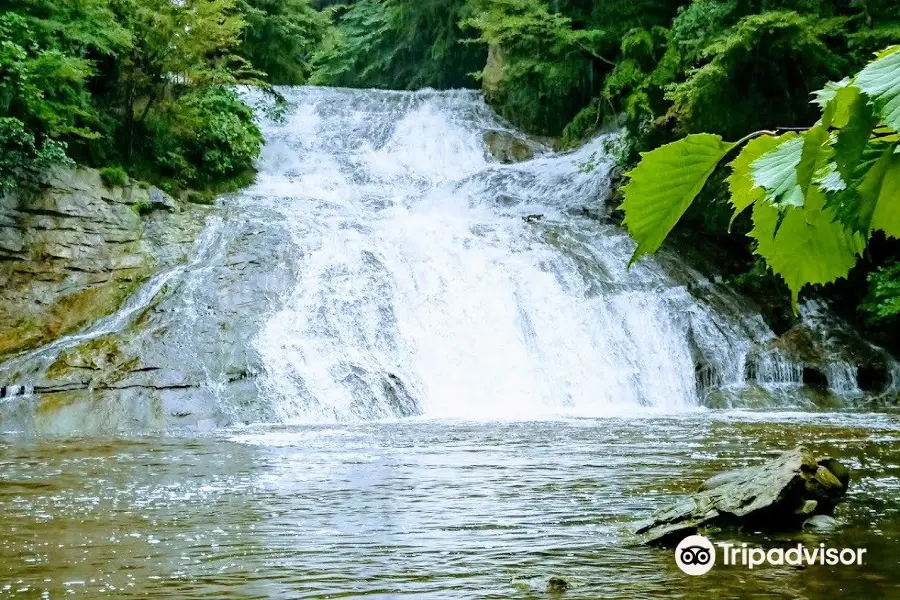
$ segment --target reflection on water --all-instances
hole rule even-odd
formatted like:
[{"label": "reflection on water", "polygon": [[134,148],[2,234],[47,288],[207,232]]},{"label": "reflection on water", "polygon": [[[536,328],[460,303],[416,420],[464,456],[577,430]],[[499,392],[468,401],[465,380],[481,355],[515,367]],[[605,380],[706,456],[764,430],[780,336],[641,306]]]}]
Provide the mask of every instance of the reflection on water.
[{"label": "reflection on water", "polygon": [[[205,439],[35,440],[5,437],[0,444],[0,596],[152,598],[394,598],[544,598],[548,576],[559,575],[572,582],[565,598],[834,598],[900,597],[900,517],[900,418],[890,415],[694,415],[677,418],[585,420],[543,422],[457,423],[418,420],[347,425],[244,429]],[[674,494],[688,491],[712,472],[741,465],[798,443],[845,458],[856,474],[848,502],[838,509],[846,527],[828,536],[806,537],[806,543],[869,548],[863,567],[766,567],[752,571],[718,565],[708,576],[691,578],[678,572],[670,551],[633,546],[629,524]],[[769,537],[767,545],[790,542]]]}]

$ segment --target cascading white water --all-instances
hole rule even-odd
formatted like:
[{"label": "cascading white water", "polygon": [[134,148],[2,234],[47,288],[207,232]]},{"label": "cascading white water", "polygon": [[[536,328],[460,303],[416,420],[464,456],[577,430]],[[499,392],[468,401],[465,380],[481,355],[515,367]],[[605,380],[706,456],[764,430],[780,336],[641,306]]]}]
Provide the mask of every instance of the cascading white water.
[{"label": "cascading white water", "polygon": [[487,157],[482,137],[485,130],[505,128],[473,92],[404,93],[303,88],[286,92],[291,107],[284,119],[262,123],[267,140],[257,184],[241,196],[242,203],[264,203],[280,212],[293,244],[299,278],[254,342],[266,368],[261,383],[280,420],[348,419],[420,414],[430,417],[471,418],[526,418],[557,414],[601,415],[640,410],[682,410],[697,406],[696,351],[706,355],[715,385],[743,382],[743,357],[753,341],[772,336],[759,317],[725,317],[693,298],[651,259],[626,269],[634,245],[620,228],[570,216],[574,208],[603,204],[611,164],[601,139],[572,154],[542,156],[526,163],[505,166]]},{"label": "cascading white water", "polygon": [[[627,266],[635,244],[609,215],[611,146],[619,139],[609,134],[570,154],[545,151],[526,163],[502,164],[487,153],[485,133],[515,135],[474,92],[396,92],[300,88],[282,90],[289,102],[282,118],[274,118],[265,98],[246,93],[257,104],[266,141],[256,184],[219,200],[186,263],[170,262],[110,316],[0,364],[0,430],[83,431],[211,427],[258,422],[339,421],[417,416],[478,420],[659,413],[712,408],[834,405],[834,397],[856,401],[874,393],[887,397],[900,387],[900,365],[858,338],[850,352],[845,329],[825,307],[810,301],[801,307],[802,325],[776,339],[756,309],[720,282],[700,273],[702,257],[684,258],[665,251]],[[877,358],[858,369],[855,356],[868,353]],[[45,397],[62,411],[42,410]],[[802,389],[807,379],[819,392]]]}]

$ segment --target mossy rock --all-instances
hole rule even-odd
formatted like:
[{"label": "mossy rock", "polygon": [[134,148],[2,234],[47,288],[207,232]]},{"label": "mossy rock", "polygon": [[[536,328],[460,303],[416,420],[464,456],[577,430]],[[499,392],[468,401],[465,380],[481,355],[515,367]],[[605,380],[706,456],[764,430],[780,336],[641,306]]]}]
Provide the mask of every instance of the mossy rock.
[{"label": "mossy rock", "polygon": [[111,335],[94,339],[63,352],[49,368],[46,373],[46,379],[54,381],[60,381],[82,376],[87,373],[91,384],[109,384],[119,381],[139,365],[139,357],[128,357],[122,350],[117,339]]},{"label": "mossy rock", "polygon": [[116,272],[119,278],[88,287],[60,298],[44,313],[32,316],[7,329],[0,330],[0,359],[27,350],[35,348],[66,335],[73,333],[93,322],[114,313],[122,304],[151,273],[151,268],[138,268]]},{"label": "mossy rock", "polygon": [[818,364],[825,360],[825,356],[821,345],[810,330],[804,326],[796,326],[775,340],[771,344],[771,348],[781,350],[790,357],[808,364]]}]

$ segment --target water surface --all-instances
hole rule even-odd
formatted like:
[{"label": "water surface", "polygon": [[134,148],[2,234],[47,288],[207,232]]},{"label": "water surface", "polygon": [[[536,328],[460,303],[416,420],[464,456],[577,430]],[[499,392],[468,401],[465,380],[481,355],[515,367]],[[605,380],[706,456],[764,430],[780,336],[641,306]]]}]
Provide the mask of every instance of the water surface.
[{"label": "water surface", "polygon": [[[900,516],[900,419],[891,414],[696,413],[676,416],[513,422],[480,422],[411,420],[335,425],[264,426],[229,430],[207,437],[43,440],[6,436],[0,451],[0,596],[112,598],[545,598],[548,576],[562,576],[573,585],[564,598],[800,598],[804,599],[900,597]],[[837,510],[843,526],[833,534],[752,538],[768,547],[797,542],[869,549],[863,567],[766,567],[755,570],[718,566],[707,576],[691,578],[677,570],[671,551],[632,545],[631,524],[674,495],[689,491],[713,472],[750,463],[797,444],[843,458],[855,473],[848,501]]]}]

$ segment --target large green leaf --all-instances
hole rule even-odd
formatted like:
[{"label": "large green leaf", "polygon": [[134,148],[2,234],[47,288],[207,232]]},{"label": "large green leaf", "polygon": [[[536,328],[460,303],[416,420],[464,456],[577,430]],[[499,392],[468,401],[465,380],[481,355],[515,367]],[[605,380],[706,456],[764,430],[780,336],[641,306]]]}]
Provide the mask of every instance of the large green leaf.
[{"label": "large green leaf", "polygon": [[763,199],[765,195],[764,189],[756,184],[751,175],[751,165],[762,156],[768,153],[787,141],[797,137],[793,132],[779,137],[766,135],[752,139],[731,164],[732,173],[727,179],[731,194],[730,201],[735,210],[729,225],[729,229],[740,214],[754,203]]},{"label": "large green leaf", "polygon": [[860,213],[869,216],[870,230],[880,229],[886,234],[895,238],[900,238],[900,156],[894,152],[893,146],[886,150],[859,187],[860,205]]},{"label": "large green leaf", "polygon": [[[896,145],[879,142],[871,142],[865,146],[852,166],[846,170],[846,174],[830,173],[818,181],[820,188],[827,192],[826,206],[834,212],[836,220],[849,230],[868,237],[873,227],[873,219],[880,202],[890,206],[894,200],[890,198],[890,178],[883,197],[882,190],[891,165]],[[840,185],[833,184],[828,179],[836,177]],[[832,169],[836,172],[837,166],[832,162]]]},{"label": "large green leaf", "polygon": [[850,79],[845,79],[839,82],[826,84],[825,88],[816,93],[816,99],[813,101],[822,107],[823,115],[820,122],[826,127],[843,128],[849,119],[851,107],[861,93],[858,87],[850,85]]},{"label": "large green leaf", "polygon": [[751,164],[751,175],[756,185],[764,188],[766,199],[775,207],[782,210],[791,207],[800,207],[804,205],[807,192],[814,178],[815,174],[827,167],[828,159],[833,152],[829,144],[829,132],[823,124],[818,124],[800,136],[790,138],[769,153],[763,155]]},{"label": "large green leaf", "polygon": [[823,89],[814,92],[814,98],[812,102],[819,105],[824,111],[827,107],[836,97],[839,91],[850,85],[850,78],[846,78],[837,82],[827,82],[823,88]]},{"label": "large green leaf", "polygon": [[[855,168],[859,163],[868,144],[877,121],[873,108],[866,96],[857,91],[849,111],[847,120],[838,133],[834,148],[834,159],[838,170],[844,182],[849,182]],[[853,90],[857,88],[846,88]]]},{"label": "large green leaf", "polygon": [[708,134],[696,134],[666,145],[642,155],[642,159],[638,166],[627,175],[631,179],[624,189],[624,200],[622,207],[625,213],[624,223],[638,245],[631,260],[631,264],[646,253],[654,253],[702,189],[718,164],[733,147],[733,143],[724,142],[720,136]]},{"label": "large green leaf", "polygon": [[834,151],[830,143],[831,137],[827,127],[819,123],[803,134],[804,144],[800,163],[797,168],[797,181],[805,197],[817,173],[824,172]]},{"label": "large green leaf", "polygon": [[781,275],[791,290],[793,307],[796,312],[799,291],[806,285],[828,283],[846,275],[856,262],[865,245],[864,237],[850,232],[837,222],[832,211],[824,207],[824,194],[813,186],[808,193],[806,203],[803,207],[789,208],[782,212],[770,204],[757,202],[753,211],[754,229],[749,233],[757,242],[756,251],[777,274]]},{"label": "large green leaf", "polygon": [[893,46],[880,53],[875,61],[870,63],[860,72],[855,81],[855,85],[872,98],[877,112],[884,123],[895,131],[900,131],[900,46]]},{"label": "large green leaf", "polygon": [[751,174],[755,184],[764,189],[766,198],[770,200],[773,205],[781,208],[790,206],[797,207],[804,206],[804,196],[797,179],[797,169],[801,162],[804,144],[803,137],[797,136],[784,142],[771,152],[765,154],[751,164]]}]

